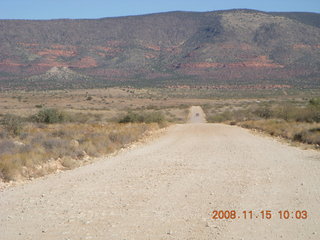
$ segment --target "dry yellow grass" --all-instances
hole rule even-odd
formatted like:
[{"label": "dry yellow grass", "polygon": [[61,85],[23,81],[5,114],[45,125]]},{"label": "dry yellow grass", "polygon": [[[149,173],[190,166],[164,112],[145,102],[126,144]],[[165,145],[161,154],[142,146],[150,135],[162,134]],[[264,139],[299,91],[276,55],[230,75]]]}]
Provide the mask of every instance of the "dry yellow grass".
[{"label": "dry yellow grass", "polygon": [[279,136],[283,138],[304,143],[311,144],[318,146],[320,145],[320,123],[311,123],[291,121],[287,121],[279,119],[264,119],[260,120],[253,120],[249,121],[239,122],[238,125],[246,128],[255,129],[265,132],[273,136]]},{"label": "dry yellow grass", "polygon": [[42,124],[29,124],[24,128],[22,133],[17,137],[11,137],[0,140],[0,177],[6,181],[32,178],[48,174],[59,169],[70,169],[85,164],[90,157],[96,157],[113,152],[137,140],[149,131],[158,129],[160,125],[153,123],[149,124],[141,123],[128,124],[108,123],[85,124],[65,123],[61,124],[44,125]]}]

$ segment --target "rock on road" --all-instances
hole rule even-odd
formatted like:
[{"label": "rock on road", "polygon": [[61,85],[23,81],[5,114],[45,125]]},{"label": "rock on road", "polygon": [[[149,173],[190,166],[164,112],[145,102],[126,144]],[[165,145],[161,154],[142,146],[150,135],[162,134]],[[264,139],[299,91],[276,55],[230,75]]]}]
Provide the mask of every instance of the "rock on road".
[{"label": "rock on road", "polygon": [[[203,123],[205,118],[201,108],[195,107],[191,109],[190,123],[171,126],[163,135],[153,141],[132,149],[125,150],[114,156],[104,158],[90,165],[38,179],[26,184],[8,188],[0,192],[0,240],[31,239],[65,240],[90,239],[106,240],[141,239],[159,240],[174,239],[188,240],[195,239],[289,239],[320,239],[320,153],[312,150],[304,150],[281,143],[272,138],[253,135],[250,131],[233,126]],[[304,220],[288,218],[280,220],[278,210],[308,210],[308,218]],[[211,219],[213,210],[236,210],[240,218],[216,220]],[[272,211],[272,219],[262,219],[260,212],[266,210]],[[253,219],[244,219],[242,214],[244,210],[253,211]]]}]

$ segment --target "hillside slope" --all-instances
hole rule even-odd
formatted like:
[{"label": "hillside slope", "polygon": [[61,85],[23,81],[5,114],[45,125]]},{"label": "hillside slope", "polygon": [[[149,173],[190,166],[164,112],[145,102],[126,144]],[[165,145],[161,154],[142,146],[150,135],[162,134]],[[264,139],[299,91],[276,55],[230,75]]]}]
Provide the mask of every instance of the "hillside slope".
[{"label": "hillside slope", "polygon": [[[269,13],[250,10],[231,10],[202,13],[188,12],[174,12],[137,16],[88,20],[48,20],[44,21],[18,20],[0,20],[0,89],[47,88],[68,88],[101,87],[112,85],[160,86],[193,85],[204,85],[208,86],[225,85],[235,86],[273,84],[277,87],[285,86],[316,87],[320,85],[320,14],[310,13]],[[72,79],[60,78],[66,68],[73,73]],[[47,73],[57,72],[56,76]]]}]

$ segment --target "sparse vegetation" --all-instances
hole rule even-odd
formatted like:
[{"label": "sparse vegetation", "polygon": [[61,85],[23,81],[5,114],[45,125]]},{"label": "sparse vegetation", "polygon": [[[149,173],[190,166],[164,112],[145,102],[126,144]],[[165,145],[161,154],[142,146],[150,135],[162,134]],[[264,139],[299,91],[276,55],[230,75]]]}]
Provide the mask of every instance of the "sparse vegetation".
[{"label": "sparse vegetation", "polygon": [[165,119],[165,118],[162,112],[156,112],[138,113],[130,112],[118,121],[120,122],[118,123],[130,123],[128,122],[135,123],[157,123],[161,124],[164,123]]},{"label": "sparse vegetation", "polygon": [[89,124],[69,123],[45,125],[40,125],[28,123],[19,137],[0,138],[0,177],[7,181],[38,177],[60,169],[70,169],[85,164],[89,157],[97,157],[112,152],[125,146],[125,145],[136,141],[149,131],[158,129],[159,125],[155,123],[151,124],[138,123],[124,124],[111,123]]},{"label": "sparse vegetation", "polygon": [[302,106],[288,102],[280,104],[267,104],[263,103],[256,106],[245,109],[235,110],[231,111],[227,110],[216,114],[209,114],[208,121],[211,122],[225,122],[233,125],[236,124],[246,128],[257,129],[268,133],[274,136],[279,136],[291,140],[311,144],[320,145],[320,98],[313,98]]},{"label": "sparse vegetation", "polygon": [[[122,118],[121,124],[116,122],[119,122],[120,111],[112,118],[107,122],[105,117],[102,111],[91,111],[85,110],[72,112],[53,107],[45,108],[40,108],[37,104],[33,104],[35,114],[21,116],[10,114],[0,115],[0,179],[7,181],[32,178],[44,175],[60,169],[70,169],[85,164],[89,159],[113,152],[139,139],[148,132],[159,128],[165,126],[165,118],[163,113],[159,111],[141,111],[136,115],[129,111],[127,115]],[[57,97],[62,98],[61,95],[53,94]]]},{"label": "sparse vegetation", "polygon": [[16,136],[20,134],[23,128],[24,123],[23,122],[22,118],[18,116],[11,114],[7,114],[3,117],[2,122],[4,128],[10,136],[11,135]]},{"label": "sparse vegetation", "polygon": [[66,121],[70,120],[68,116],[65,112],[52,108],[47,108],[49,109],[44,109],[40,110],[37,114],[32,116],[31,119],[34,121],[41,123],[45,123],[49,124],[66,122]]},{"label": "sparse vegetation", "polygon": [[[305,143],[315,144],[319,143],[319,105],[318,90],[297,91],[293,89],[287,90],[285,97],[282,91],[267,91],[260,92],[255,90],[229,91],[198,88],[188,89],[135,89],[127,87],[122,88],[92,89],[61,91],[31,92],[24,91],[3,93],[0,97],[0,177],[6,181],[37,177],[53,172],[59,169],[70,169],[86,163],[90,157],[99,156],[113,151],[137,139],[149,130],[164,126],[167,122],[182,123],[186,121],[190,105],[201,105],[205,111],[210,122],[223,122],[240,125],[244,127],[257,129]],[[92,101],[87,101],[87,96],[92,96]],[[21,96],[22,101],[18,102],[17,96]]]}]

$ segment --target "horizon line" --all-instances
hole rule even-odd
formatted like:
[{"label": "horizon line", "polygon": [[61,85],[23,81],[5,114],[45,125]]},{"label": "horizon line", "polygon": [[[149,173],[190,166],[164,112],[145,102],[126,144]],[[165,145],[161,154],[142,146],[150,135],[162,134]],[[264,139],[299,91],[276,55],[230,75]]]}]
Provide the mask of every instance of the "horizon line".
[{"label": "horizon line", "polygon": [[157,12],[145,13],[128,15],[112,16],[103,17],[91,18],[67,18],[69,17],[63,18],[12,18],[0,18],[1,21],[11,20],[24,21],[43,21],[62,20],[98,20],[112,18],[118,18],[133,17],[144,16],[160,14],[173,13],[208,13],[213,12],[234,11],[241,10],[245,11],[245,10],[254,12],[271,13],[303,13],[320,14],[320,12],[299,11],[266,11],[254,9],[246,8],[232,8],[230,9],[225,9],[215,10],[209,11],[211,10],[205,11],[195,11],[177,10],[169,11]]}]

